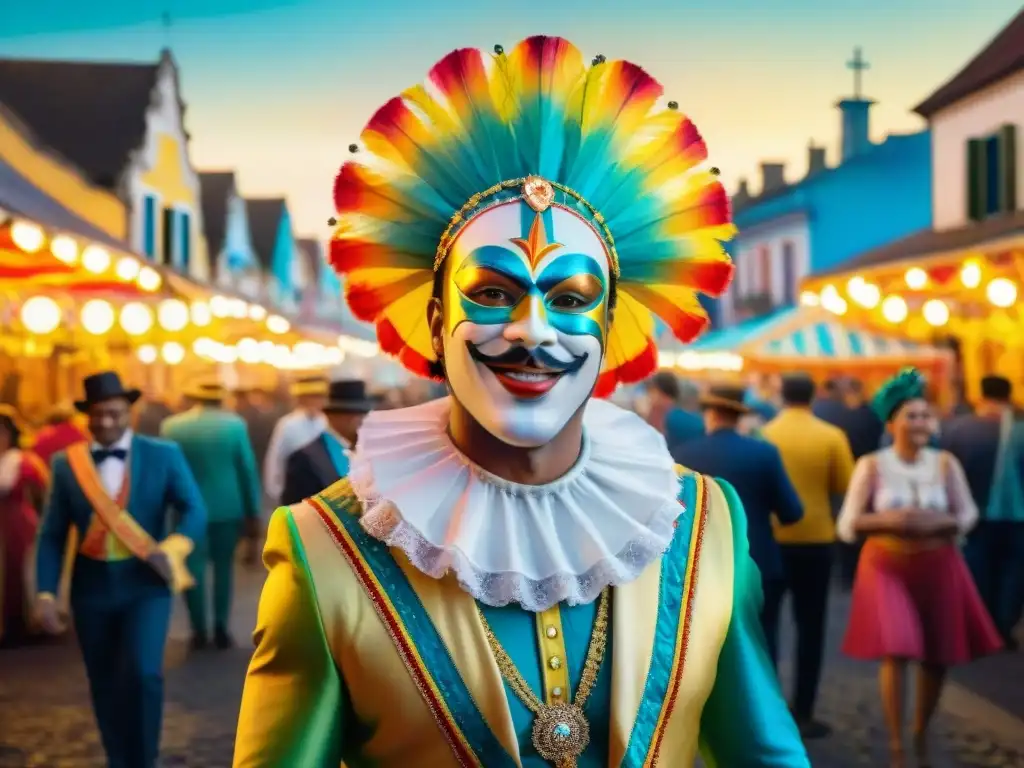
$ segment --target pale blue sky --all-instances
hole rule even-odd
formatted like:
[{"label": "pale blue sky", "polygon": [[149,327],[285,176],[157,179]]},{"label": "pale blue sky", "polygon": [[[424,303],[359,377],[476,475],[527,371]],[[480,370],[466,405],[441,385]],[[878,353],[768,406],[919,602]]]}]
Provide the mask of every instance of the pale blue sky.
[{"label": "pale blue sky", "polygon": [[[0,56],[153,61],[168,40],[180,65],[194,164],[201,169],[236,168],[246,195],[285,194],[302,233],[325,236],[331,211],[330,184],[349,144],[378,105],[421,78],[434,61],[456,46],[507,46],[530,34],[561,34],[588,53],[636,61],[665,84],[667,93],[696,121],[708,141],[712,158],[731,188],[740,176],[755,176],[759,160],[785,160],[790,179],[804,173],[808,140],[827,145],[833,158],[838,140],[838,114],[832,104],[852,90],[852,75],[843,65],[860,44],[872,68],[865,74],[865,94],[879,101],[873,113],[873,135],[914,130],[923,125],[909,110],[957,70],[1020,9],[1019,0],[565,0],[419,0],[90,0],[12,1],[0,28]],[[174,20],[168,33],[160,21],[168,10]]]}]

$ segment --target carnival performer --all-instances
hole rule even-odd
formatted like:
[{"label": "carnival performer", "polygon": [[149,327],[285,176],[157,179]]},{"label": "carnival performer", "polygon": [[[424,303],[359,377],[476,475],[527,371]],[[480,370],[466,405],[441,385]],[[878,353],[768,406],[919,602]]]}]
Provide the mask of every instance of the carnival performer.
[{"label": "carnival performer", "polygon": [[[84,379],[85,397],[74,405],[87,414],[93,443],[77,443],[53,458],[51,487],[37,544],[37,611],[44,629],[56,635],[63,630],[55,596],[70,529],[80,531],[80,543],[73,569],[71,605],[75,631],[89,680],[93,707],[110,768],[152,768],[157,765],[163,706],[163,668],[165,643],[171,615],[171,595],[194,585],[184,561],[206,529],[206,512],[200,492],[179,448],[172,443],[136,435],[129,429],[131,407],[141,392],[124,388],[116,372],[103,372]],[[178,530],[165,537],[169,505],[178,513]]]},{"label": "carnival performer", "polygon": [[709,767],[809,766],[805,751],[779,689],[759,625],[760,577],[748,554],[745,515],[732,487],[675,466],[659,433],[634,414],[591,396],[649,376],[657,366],[653,311],[688,341],[707,324],[697,292],[722,293],[732,272],[721,242],[733,234],[725,190],[707,167],[704,140],[672,101],[658,109],[663,88],[635,64],[596,57],[588,66],[577,48],[561,38],[532,37],[489,58],[476,48],[453,51],[430,70],[431,90],[414,86],[380,108],[361,135],[368,160],[345,163],[334,187],[338,218],[331,254],[356,317],[375,322],[379,344],[413,372],[445,378],[451,396],[409,408],[370,413],[360,431],[348,478],[302,504],[274,512],[264,556],[268,569],[239,720],[234,764],[240,768],[336,768],[340,761],[394,768],[689,765],[700,748]]},{"label": "carnival performer", "polygon": [[907,660],[920,664],[912,742],[919,766],[928,766],[927,727],[939,701],[947,669],[1000,649],[1000,637],[983,605],[955,542],[974,526],[979,516],[960,463],[950,454],[930,447],[931,417],[925,382],[918,371],[907,368],[882,386],[871,404],[892,437],[892,445],[858,460],[837,524],[839,538],[849,543],[866,536],[854,583],[849,624],[843,644],[843,652],[856,659],[881,661],[879,678],[883,708],[890,739],[891,766],[898,768],[905,766],[903,712]]},{"label": "carnival performer", "polygon": [[19,413],[10,405],[0,403],[0,642],[16,643],[27,635],[32,627],[31,614],[31,596],[29,567],[32,549],[38,525],[38,510],[41,506],[49,476],[47,468],[34,453],[22,449],[21,444],[24,431]]}]

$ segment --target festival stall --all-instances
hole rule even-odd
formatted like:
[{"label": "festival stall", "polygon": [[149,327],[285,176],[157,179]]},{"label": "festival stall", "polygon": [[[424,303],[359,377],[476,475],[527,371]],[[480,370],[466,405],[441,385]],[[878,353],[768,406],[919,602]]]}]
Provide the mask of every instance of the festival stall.
[{"label": "festival stall", "polygon": [[710,332],[684,349],[662,351],[661,366],[676,369],[683,375],[696,378],[733,379],[745,378],[751,374],[780,374],[797,371],[806,372],[819,381],[842,375],[855,375],[869,389],[903,366],[914,365],[927,372],[933,381],[945,382],[952,362],[950,353],[928,345],[871,332],[854,329],[840,323],[830,314],[819,309],[792,307],[745,321],[734,327]]},{"label": "festival stall", "polygon": [[959,348],[963,378],[969,398],[977,394],[975,389],[982,376],[990,372],[1005,375],[1024,388],[1024,310],[1020,297],[1024,266],[1024,211],[949,232],[924,232],[859,258],[845,268],[805,280],[800,303],[812,307],[820,307],[847,322],[927,343],[946,338],[955,339]]},{"label": "festival stall", "polygon": [[300,328],[285,316],[268,311],[265,307],[199,284],[130,252],[126,246],[84,222],[64,218],[57,224],[5,208],[0,211],[0,376],[9,384],[0,399],[17,403],[36,422],[49,407],[76,394],[81,377],[101,367],[112,367],[150,391],[171,394],[179,392],[187,378],[216,372],[225,384],[256,383],[273,386],[282,372],[300,372],[337,366],[347,358],[370,361],[378,355],[376,344],[327,330]]}]

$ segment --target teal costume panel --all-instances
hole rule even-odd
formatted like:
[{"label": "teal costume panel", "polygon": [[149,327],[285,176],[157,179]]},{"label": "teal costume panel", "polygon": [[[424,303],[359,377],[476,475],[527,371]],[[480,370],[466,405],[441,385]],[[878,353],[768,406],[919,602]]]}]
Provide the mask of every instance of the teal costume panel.
[{"label": "teal costume panel", "polygon": [[705,705],[701,722],[700,751],[707,768],[738,768],[743,765],[761,768],[809,768],[810,764],[805,748],[781,691],[775,669],[769,657],[759,617],[762,601],[760,573],[749,554],[744,510],[735,490],[725,481],[717,480],[726,497],[732,522],[735,564],[733,613],[726,639],[720,653],[715,684]]}]

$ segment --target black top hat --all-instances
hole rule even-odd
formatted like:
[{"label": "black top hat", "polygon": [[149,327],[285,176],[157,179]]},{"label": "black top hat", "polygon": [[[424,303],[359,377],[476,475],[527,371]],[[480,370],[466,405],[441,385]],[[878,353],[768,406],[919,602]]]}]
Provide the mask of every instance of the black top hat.
[{"label": "black top hat", "polygon": [[324,412],[339,412],[366,413],[374,409],[377,405],[376,399],[369,396],[366,391],[365,383],[361,380],[339,380],[330,382],[327,403],[324,407]]},{"label": "black top hat", "polygon": [[1005,402],[1012,398],[1013,386],[1011,381],[1003,376],[993,375],[987,375],[981,379],[980,386],[982,397],[989,400]]},{"label": "black top hat", "polygon": [[750,412],[750,408],[745,403],[745,388],[728,385],[712,385],[705,395],[701,397],[699,403],[702,408],[732,411],[738,414],[745,414]]},{"label": "black top hat", "polygon": [[117,373],[112,371],[106,371],[86,377],[83,381],[84,399],[76,401],[74,405],[79,412],[86,412],[91,405],[117,398],[124,398],[130,403],[135,403],[141,395],[140,389],[124,388]]}]

